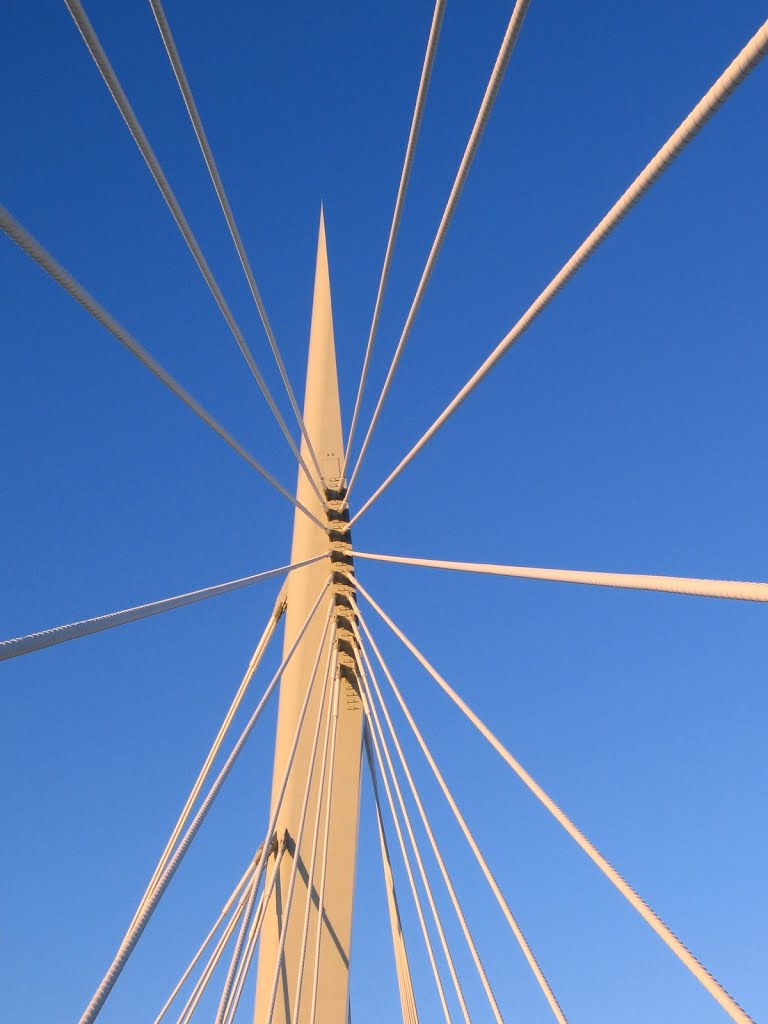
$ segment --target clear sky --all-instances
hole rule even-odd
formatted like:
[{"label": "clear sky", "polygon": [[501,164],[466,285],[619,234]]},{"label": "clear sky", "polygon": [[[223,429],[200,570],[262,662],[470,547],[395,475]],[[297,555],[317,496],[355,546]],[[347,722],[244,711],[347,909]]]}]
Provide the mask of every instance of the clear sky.
[{"label": "clear sky", "polygon": [[[768,580],[766,471],[768,67],[759,68],[412,466],[361,521],[354,537],[359,549],[511,564]],[[359,577],[602,851],[757,1021],[768,1019],[766,843],[766,606],[746,603],[463,576],[361,563]],[[0,846],[0,1019],[35,1024],[77,1020],[110,960],[275,600],[278,583],[272,583],[5,664],[0,694],[3,825]],[[270,568],[288,560],[291,508],[11,244],[1,241],[1,637],[10,637]],[[352,502],[366,498],[490,351],[765,19],[762,2],[533,3]],[[302,391],[319,205],[325,203],[344,423],[348,427],[433,5],[429,3],[265,4],[168,0],[167,11],[291,376]],[[296,473],[285,446],[62,2],[10,4],[0,34],[1,201],[291,489]],[[600,1024],[726,1020],[721,1011],[371,615],[369,619],[570,1021]],[[151,1022],[265,830],[274,714],[261,723],[103,1012],[108,1024]],[[365,406],[370,415],[511,11],[509,2],[449,0]],[[90,3],[87,9],[276,395],[280,385],[147,4]],[[403,736],[507,1020],[547,1022],[550,1013],[403,723]],[[354,1021],[373,1024],[397,1020],[397,1002],[370,795],[365,785],[351,986]],[[440,1018],[400,863],[395,864],[423,1024]],[[439,896],[476,1022],[491,1019],[442,891]]]}]

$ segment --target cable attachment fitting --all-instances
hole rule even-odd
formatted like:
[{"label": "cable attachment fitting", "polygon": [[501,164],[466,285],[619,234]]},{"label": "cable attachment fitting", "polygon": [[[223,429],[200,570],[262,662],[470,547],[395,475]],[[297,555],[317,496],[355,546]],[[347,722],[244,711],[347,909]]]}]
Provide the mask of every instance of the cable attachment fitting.
[{"label": "cable attachment fitting", "polygon": [[340,679],[344,684],[347,708],[356,711],[361,707],[354,643],[353,623],[354,619],[353,600],[356,593],[348,508],[345,488],[337,490],[326,490],[328,529],[332,575],[331,589],[334,596],[334,610]]},{"label": "cable attachment fitting", "polygon": [[326,512],[329,538],[332,543],[338,541],[351,541],[349,522],[349,510],[346,498],[347,492],[345,487],[337,489],[326,489],[324,493],[327,507]]}]

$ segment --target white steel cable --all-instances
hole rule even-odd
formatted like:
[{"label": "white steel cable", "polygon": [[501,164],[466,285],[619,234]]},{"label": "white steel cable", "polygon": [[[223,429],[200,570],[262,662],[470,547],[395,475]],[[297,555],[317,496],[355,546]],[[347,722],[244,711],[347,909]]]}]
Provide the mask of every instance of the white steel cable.
[{"label": "white steel cable", "polygon": [[255,869],[258,860],[263,852],[261,847],[252,858],[246,870],[223,906],[216,920],[203,941],[179,979],[154,1021],[154,1024],[160,1024],[165,1015],[202,956],[205,952],[219,928],[234,904],[238,901],[236,910],[243,906],[247,897],[247,892],[243,892]]},{"label": "white steel cable", "polygon": [[357,581],[357,588],[390,628],[428,673],[536,797],[662,940],[727,1013],[736,1024],[754,1024],[754,1022],[730,995],[613,867],[552,799],[536,782],[493,733],[469,707]]},{"label": "white steel cable", "polygon": [[640,574],[508,566],[483,563],[452,561],[366,553],[354,550],[353,557],[381,562],[470,573],[608,587],[760,602],[768,602],[768,583],[735,581]]},{"label": "white steel cable", "polygon": [[[176,1024],[188,1024],[195,1012],[205,989],[215,969],[240,917],[250,893],[250,885],[240,902],[237,915],[233,917],[229,924],[229,929],[226,935],[222,935],[220,942],[206,966],[197,984],[178,1019]],[[276,861],[269,882],[257,905],[254,917],[256,931],[258,931],[258,924],[263,913],[265,903],[270,897],[284,851],[284,844],[279,844],[276,848],[273,842],[273,847],[268,854],[276,852]]]},{"label": "white steel cable", "polygon": [[399,806],[429,905],[432,916],[440,941],[459,1005],[466,1024],[471,1024],[469,1012],[457,973],[438,910],[412,825],[409,814],[395,770],[388,744],[379,719],[377,710],[370,695],[370,689],[363,666],[359,665],[362,682],[361,690],[366,715],[371,723],[371,731],[375,730],[385,757]]},{"label": "white steel cable", "polygon": [[281,863],[286,850],[286,845],[284,840],[280,845],[275,865],[255,913],[252,925],[248,937],[244,953],[239,964],[233,985],[226,1013],[226,1024],[232,1024],[237,1011],[249,968],[252,961],[256,946],[266,914],[279,874]]},{"label": "white steel cable", "polygon": [[[473,835],[408,708],[381,653],[364,620],[360,616],[360,622],[390,685],[414,733],[442,791],[472,851],[485,878],[499,905],[542,992],[559,1024],[567,1024],[566,1018],[547,979],[492,873]],[[377,685],[379,700],[386,713],[386,706]],[[364,656],[368,657],[363,647]]]},{"label": "white steel cable", "polygon": [[768,52],[768,21],[766,21],[710,89],[552,280],[419,440],[352,518],[350,526],[372,505],[440,429],[509,349],[523,334],[551,301],[620,223],[632,208],[679,155]]},{"label": "white steel cable", "polygon": [[245,673],[195,781],[142,897],[129,927],[130,930],[143,910],[170,858],[177,841],[187,821],[232,722],[244,698],[254,674],[260,663],[285,607],[285,598],[281,595],[277,602],[263,633],[255,649]]},{"label": "white steel cable", "polygon": [[372,742],[388,802],[405,868],[415,905],[417,914],[446,1023],[451,1024],[451,1018],[431,941],[429,935],[424,914],[409,857],[400,825],[376,734],[373,728],[369,727],[364,734],[367,742]]},{"label": "white steel cable", "polygon": [[[313,736],[305,786],[294,845],[293,858],[285,902],[282,912],[282,919],[272,985],[265,1024],[272,1024],[289,924],[301,853],[301,849],[312,786],[314,769],[319,743],[323,714],[327,697],[334,697],[329,691],[330,683],[330,669],[334,646],[332,642],[329,646],[328,657],[325,672],[325,679]],[[312,879],[308,877],[308,890],[311,891]],[[286,1016],[290,1019],[290,1010],[286,1007]],[[329,701],[328,716],[330,716],[332,706]]]},{"label": "white steel cable", "polygon": [[518,0],[515,4],[490,77],[435,236],[383,386],[348,485],[347,497],[351,491],[369,445],[424,295],[470,170],[529,6],[531,0]]},{"label": "white steel cable", "polygon": [[[330,576],[324,584],[298,634],[235,745],[160,878],[144,908],[123,940],[107,972],[80,1019],[80,1024],[93,1024],[160,900],[199,829],[244,746],[254,726],[286,667],[290,661],[328,588],[330,581]],[[262,859],[256,871],[259,875],[266,860]],[[269,843],[271,836],[269,831],[265,843]]]},{"label": "white steel cable", "polygon": [[[331,601],[307,687],[306,693],[300,710],[292,743],[280,785],[275,798],[264,841],[268,845],[274,832],[298,746],[302,728],[313,690],[323,649],[327,640],[329,626],[333,615],[334,605]],[[246,907],[214,1023],[223,1024],[237,968],[241,955],[252,913],[256,890],[261,879],[266,861],[262,860],[254,875],[253,894]],[[320,594],[321,598],[329,586],[327,582]],[[311,614],[312,616],[319,603],[319,598]]]},{"label": "white steel cable", "polygon": [[217,966],[243,912],[246,900],[241,900],[208,959],[177,1020],[176,1024],[187,1024],[194,1013]]},{"label": "white steel cable", "polygon": [[[294,1000],[294,1017],[298,1022],[301,998],[303,974],[305,965],[315,872],[318,852],[318,845],[326,773],[328,762],[329,741],[332,721],[334,721],[334,715],[329,713],[326,720],[320,776],[318,784],[318,793],[314,827],[312,849],[309,869],[305,910]],[[333,681],[333,687],[329,709],[338,705],[336,691],[339,685],[338,672],[338,648],[333,644],[334,659],[330,670]],[[322,912],[318,901],[318,914]]]},{"label": "white steel cable", "polygon": [[[219,1002],[216,1017],[217,1024],[224,1021],[228,1014],[236,984],[241,972],[245,969],[243,959],[243,953],[247,950],[248,940],[252,924],[254,928],[259,919],[254,914],[258,889],[264,872],[263,867],[261,873],[254,873],[248,892],[248,896],[239,931],[233,950]],[[286,836],[282,837],[279,844],[281,853],[285,848]],[[263,898],[260,905],[264,905]]]},{"label": "white steel cable", "polygon": [[[375,693],[383,713],[400,762],[433,852],[461,927],[463,934],[494,1017],[498,1024],[503,1024],[503,1019],[497,1002],[478,952],[452,881],[439,848],[407,761],[390,716],[370,660],[362,642],[356,621],[352,619],[358,647],[365,661],[370,702],[380,730],[373,693]],[[360,619],[359,609],[355,608],[356,617]]]},{"label": "white steel cable", "polygon": [[324,554],[304,561],[191,592],[57,627],[0,642],[0,661],[8,660],[66,642],[182,607],[267,580],[328,557]]},{"label": "white steel cable", "polygon": [[292,437],[260,371],[242,332],[229,308],[161,166],[143,130],[80,0],[64,0],[67,7],[110,93],[154,179],[203,277],[285,438],[312,486],[319,500],[324,504],[324,498]]},{"label": "white steel cable", "polygon": [[[258,940],[268,893],[270,897],[277,878],[276,871],[272,876],[271,883],[259,900],[247,937],[242,955],[235,974],[232,987],[225,1011],[225,1024],[231,1024],[236,1014]],[[280,852],[280,861],[285,850],[285,845],[281,843]]]},{"label": "white steel cable", "polygon": [[[371,322],[353,413],[345,447],[345,455],[341,472],[342,481],[345,476],[358,420],[374,342],[377,330],[397,236],[401,219],[418,137],[445,10],[445,0],[436,0],[411,123],[395,204]],[[160,0],[149,0],[153,3]]]},{"label": "white steel cable", "polygon": [[[232,1024],[236,1015],[249,970],[252,962],[259,936],[261,925],[264,919],[265,898],[262,897],[257,908],[241,960],[236,973],[226,1013],[226,1024]],[[277,875],[273,875],[273,882],[276,881]],[[281,849],[281,855],[284,851],[284,845]],[[269,890],[270,896],[273,886]]]},{"label": "white steel cable", "polygon": [[260,293],[227,195],[176,45],[161,0],[149,0],[157,24],[186,108],[246,278],[295,416],[317,473],[318,481],[324,478],[302,415]]},{"label": "white steel cable", "polygon": [[243,459],[288,500],[324,531],[328,528],[279,483],[276,478],[239,444],[233,436],[211,416],[197,400],[162,367],[106,310],[40,244],[4,207],[0,206],[0,229],[51,277],[105,329],[116,339]]},{"label": "white steel cable", "polygon": [[378,830],[385,886],[387,890],[394,955],[400,996],[403,1024],[418,1024],[418,1014],[407,952],[392,867],[371,747],[366,735],[364,746],[371,780]]}]

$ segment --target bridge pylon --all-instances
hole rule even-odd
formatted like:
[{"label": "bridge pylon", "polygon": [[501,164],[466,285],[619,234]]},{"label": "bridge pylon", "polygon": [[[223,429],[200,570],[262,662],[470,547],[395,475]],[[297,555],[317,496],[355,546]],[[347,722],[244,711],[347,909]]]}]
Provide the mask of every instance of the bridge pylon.
[{"label": "bridge pylon", "polygon": [[[351,931],[358,830],[363,714],[355,672],[348,617],[351,558],[344,528],[343,445],[325,228],[321,209],[303,416],[323,477],[316,481],[329,504],[325,509],[303,471],[299,470],[296,498],[329,528],[324,531],[297,508],[295,512],[291,561],[296,563],[326,551],[330,557],[292,572],[287,581],[284,650],[290,649],[332,567],[337,566],[329,598],[335,602],[334,614],[320,661],[321,673],[331,644],[337,647],[338,708],[332,773],[328,765],[319,816],[318,845],[314,876],[309,878],[314,824],[317,818],[322,746],[316,757],[301,848],[295,847],[324,682],[318,675],[277,820],[277,840],[287,840],[278,879],[261,931],[256,988],[255,1024],[265,1024],[268,1017],[290,876],[295,856],[299,864],[273,1015],[273,1024],[347,1024]],[[274,807],[294,738],[299,715],[326,621],[320,608],[281,679],[271,799]],[[294,1014],[308,887],[312,900],[303,969],[299,1015]],[[327,863],[320,934],[318,986],[314,1018],[312,1008],[322,864]],[[315,465],[305,439],[301,448],[307,467]],[[326,814],[329,818],[327,853],[324,848]]]}]

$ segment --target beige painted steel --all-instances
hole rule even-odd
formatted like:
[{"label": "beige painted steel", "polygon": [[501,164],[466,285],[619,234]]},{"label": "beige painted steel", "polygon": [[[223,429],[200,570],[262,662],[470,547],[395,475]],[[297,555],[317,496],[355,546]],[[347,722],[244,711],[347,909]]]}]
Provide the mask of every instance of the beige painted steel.
[{"label": "beige painted steel", "polygon": [[[315,1020],[320,1024],[347,1024],[348,980],[357,841],[362,741],[362,707],[357,690],[342,679],[332,785],[322,799],[331,801],[327,875],[320,949],[320,976]],[[323,471],[322,489],[339,487],[343,449],[325,229],[321,210],[303,419]],[[322,687],[318,687],[310,704],[277,824],[279,838],[287,831],[290,838],[273,901],[263,924],[258,963],[255,1014],[255,1024],[266,1024],[282,920],[282,911],[295,852],[293,844],[297,831]],[[309,628],[281,681],[273,780],[281,780],[324,623],[319,615]],[[282,975],[273,1017],[274,1024],[308,1024],[312,1017],[311,983],[315,972],[315,943],[307,943],[299,1018],[292,1015],[302,937],[302,915],[293,913],[288,922]],[[285,647],[290,646],[328,574],[329,564],[323,560],[291,573],[286,584]],[[301,512],[295,515],[292,552],[298,561],[329,550],[329,536]],[[302,471],[298,474],[297,499],[319,519],[326,521],[326,513]],[[309,843],[305,840],[300,856],[295,905],[304,906],[308,886]],[[317,925],[318,876],[311,881],[313,898],[309,934],[314,936]],[[317,810],[319,765],[316,769],[307,813],[312,821]],[[323,848],[319,849],[318,864],[323,862]],[[273,803],[277,782],[273,782]]]}]

